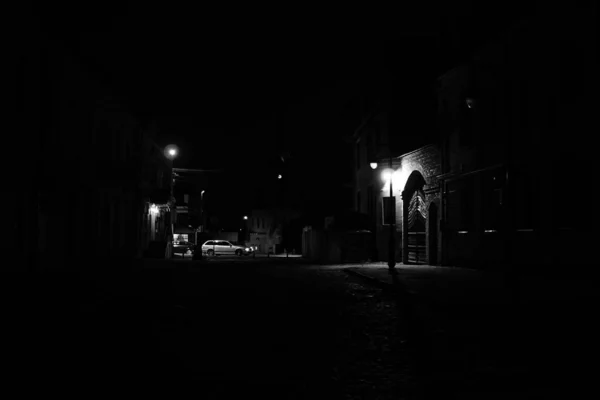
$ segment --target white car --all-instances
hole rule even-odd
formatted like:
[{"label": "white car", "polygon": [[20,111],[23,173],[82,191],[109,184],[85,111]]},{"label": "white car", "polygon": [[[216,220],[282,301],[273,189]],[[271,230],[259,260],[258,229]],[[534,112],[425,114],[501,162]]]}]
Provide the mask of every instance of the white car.
[{"label": "white car", "polygon": [[202,253],[209,256],[218,255],[238,255],[238,256],[251,254],[254,250],[251,248],[232,244],[231,242],[223,240],[210,240],[205,242],[202,246]]}]

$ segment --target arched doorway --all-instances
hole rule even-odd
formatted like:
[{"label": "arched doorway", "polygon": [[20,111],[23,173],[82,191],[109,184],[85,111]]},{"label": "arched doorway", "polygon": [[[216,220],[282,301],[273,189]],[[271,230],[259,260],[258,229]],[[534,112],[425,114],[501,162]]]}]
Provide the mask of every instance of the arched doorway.
[{"label": "arched doorway", "polygon": [[439,263],[438,258],[438,231],[437,227],[438,223],[438,207],[433,201],[430,205],[428,212],[428,258],[429,264],[433,265],[437,265]]},{"label": "arched doorway", "polygon": [[410,264],[427,264],[426,245],[426,224],[427,220],[426,197],[423,189],[425,185],[425,180],[419,171],[413,171],[408,178],[405,188],[402,194],[403,200],[403,262]]},{"label": "arched doorway", "polygon": [[408,261],[412,264],[423,264],[427,263],[426,254],[426,223],[427,219],[424,195],[421,191],[414,192],[409,201],[408,210]]}]

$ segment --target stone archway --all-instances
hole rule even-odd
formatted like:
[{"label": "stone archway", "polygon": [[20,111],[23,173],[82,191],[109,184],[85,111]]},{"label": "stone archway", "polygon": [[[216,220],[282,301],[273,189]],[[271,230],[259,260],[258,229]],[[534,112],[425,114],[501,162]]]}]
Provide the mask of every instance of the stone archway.
[{"label": "stone archway", "polygon": [[402,256],[404,264],[423,264],[427,262],[426,249],[427,249],[426,236],[427,219],[426,196],[423,190],[426,183],[425,179],[419,171],[413,171],[407,180],[404,191],[402,192],[403,206],[403,227],[402,231],[403,239],[403,249]]}]

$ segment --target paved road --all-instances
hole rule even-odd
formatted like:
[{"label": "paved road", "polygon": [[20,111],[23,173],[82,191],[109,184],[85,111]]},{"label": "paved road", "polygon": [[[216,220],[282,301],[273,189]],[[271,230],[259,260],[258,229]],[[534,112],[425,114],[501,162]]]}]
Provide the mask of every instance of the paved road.
[{"label": "paved road", "polygon": [[[592,306],[570,307],[558,297],[525,311],[493,304],[453,303],[430,311],[432,320],[422,324],[402,298],[388,294],[342,272],[343,266],[317,266],[281,260],[228,262],[224,260],[197,264],[186,260],[176,264],[185,268],[152,269],[132,274],[107,274],[85,283],[63,275],[32,285],[23,284],[19,295],[4,298],[9,313],[2,313],[5,332],[14,333],[4,340],[11,380],[22,391],[42,388],[48,394],[58,389],[63,398],[69,392],[78,398],[101,391],[114,397],[128,390],[134,395],[161,394],[172,399],[181,391],[207,398],[302,398],[421,399],[445,397],[466,399],[493,398],[561,398],[593,383],[596,369],[584,367],[599,355]],[[489,371],[474,368],[475,364],[489,366]],[[483,317],[472,320],[477,312]],[[427,332],[427,324],[436,331]]]},{"label": "paved road", "polygon": [[402,335],[402,320],[393,298],[384,296],[379,289],[366,286],[336,268],[290,264],[258,263],[228,264],[220,263],[195,269],[151,270],[128,276],[105,276],[104,291],[97,291],[92,284],[68,291],[64,284],[58,285],[59,292],[41,302],[31,302],[33,309],[23,326],[21,341],[26,344],[13,371],[49,391],[55,387],[83,396],[98,391],[118,396],[127,390],[147,394],[163,390],[171,399],[179,390],[207,398],[349,398],[407,398],[416,385],[412,371],[411,358]]}]

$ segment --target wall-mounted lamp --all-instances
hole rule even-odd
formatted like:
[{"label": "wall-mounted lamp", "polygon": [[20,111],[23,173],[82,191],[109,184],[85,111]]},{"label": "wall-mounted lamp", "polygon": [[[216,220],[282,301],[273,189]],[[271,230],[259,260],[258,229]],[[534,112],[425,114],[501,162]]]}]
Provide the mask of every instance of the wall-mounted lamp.
[{"label": "wall-mounted lamp", "polygon": [[378,165],[378,163],[376,162],[372,162],[369,164],[370,166],[373,170],[377,169]]}]

